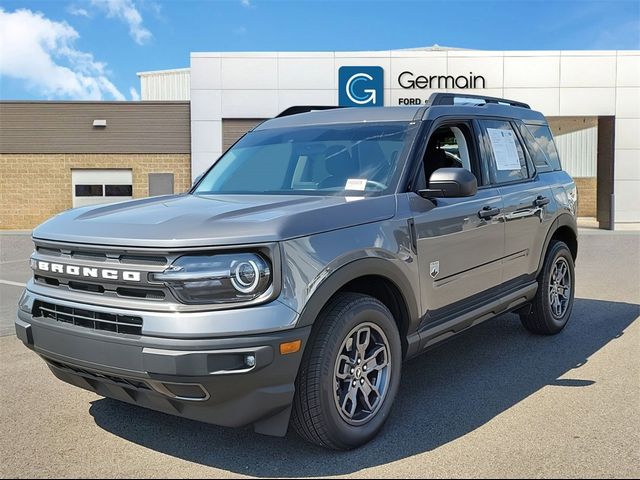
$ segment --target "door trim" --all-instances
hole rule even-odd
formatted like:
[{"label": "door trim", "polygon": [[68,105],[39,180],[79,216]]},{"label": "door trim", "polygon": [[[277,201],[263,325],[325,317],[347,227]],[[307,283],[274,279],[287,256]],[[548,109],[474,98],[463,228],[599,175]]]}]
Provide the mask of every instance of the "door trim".
[{"label": "door trim", "polygon": [[[481,312],[497,301],[498,302],[521,289],[526,288],[533,284],[537,286],[536,276],[532,274],[530,275],[525,275],[515,278],[510,281],[484,291],[450,305],[448,305],[437,310],[428,311],[423,317],[418,328],[418,332],[425,332],[450,322],[464,317],[471,312],[479,311]],[[504,261],[513,256],[509,256],[490,263],[497,263],[501,265]]]},{"label": "door trim", "polygon": [[512,293],[503,294],[497,299],[459,315],[452,315],[446,320],[436,325],[419,331],[420,343],[419,353],[465,330],[504,313],[511,311],[523,305],[532,300],[536,293],[538,288],[538,284],[535,280],[510,292]]}]

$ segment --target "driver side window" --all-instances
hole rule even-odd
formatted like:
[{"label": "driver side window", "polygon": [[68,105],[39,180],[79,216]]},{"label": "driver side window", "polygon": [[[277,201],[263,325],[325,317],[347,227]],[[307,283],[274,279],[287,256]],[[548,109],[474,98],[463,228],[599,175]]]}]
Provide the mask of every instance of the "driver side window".
[{"label": "driver side window", "polygon": [[435,171],[440,168],[464,168],[472,172],[478,179],[478,183],[480,183],[480,178],[477,172],[476,166],[475,151],[473,147],[473,139],[470,126],[465,123],[442,125],[433,132],[429,138],[422,162],[423,166],[419,175],[417,185],[417,189],[428,188],[428,180]]}]

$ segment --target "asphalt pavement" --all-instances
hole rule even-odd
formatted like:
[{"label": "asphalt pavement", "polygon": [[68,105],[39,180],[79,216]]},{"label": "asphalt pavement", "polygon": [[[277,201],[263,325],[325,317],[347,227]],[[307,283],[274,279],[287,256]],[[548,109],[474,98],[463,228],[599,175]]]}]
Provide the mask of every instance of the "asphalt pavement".
[{"label": "asphalt pavement", "polygon": [[304,477],[337,476],[386,478],[435,477],[640,477],[640,234],[583,230],[580,236],[576,300],[571,322],[560,335],[540,338],[524,331],[515,315],[504,315],[477,327],[405,365],[401,387],[392,413],[383,431],[373,442],[353,452],[332,453],[306,444],[291,431],[284,439],[255,435],[251,429],[232,430],[185,420],[109,400],[55,380],[42,361],[15,338],[12,327],[15,306],[23,284],[30,275],[27,259],[32,248],[27,235],[0,234],[0,353],[0,477],[209,477]]}]

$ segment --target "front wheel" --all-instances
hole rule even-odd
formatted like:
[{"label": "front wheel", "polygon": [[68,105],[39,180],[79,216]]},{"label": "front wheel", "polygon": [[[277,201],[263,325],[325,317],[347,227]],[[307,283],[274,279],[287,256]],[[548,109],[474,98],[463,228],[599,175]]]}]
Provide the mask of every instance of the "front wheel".
[{"label": "front wheel", "polygon": [[575,276],[573,258],[569,249],[565,243],[560,241],[553,241],[548,248],[543,268],[538,280],[538,290],[532,302],[530,311],[526,314],[521,314],[521,321],[525,328],[533,333],[547,335],[559,333],[566,325],[572,312],[575,288]]},{"label": "front wheel", "polygon": [[305,353],[297,380],[292,416],[292,425],[299,435],[311,442],[331,449],[344,450],[355,448],[371,440],[382,427],[388,416],[399,386],[402,360],[400,337],[394,318],[386,306],[376,299],[366,295],[353,293],[340,293],[329,302],[317,319],[318,327]]}]

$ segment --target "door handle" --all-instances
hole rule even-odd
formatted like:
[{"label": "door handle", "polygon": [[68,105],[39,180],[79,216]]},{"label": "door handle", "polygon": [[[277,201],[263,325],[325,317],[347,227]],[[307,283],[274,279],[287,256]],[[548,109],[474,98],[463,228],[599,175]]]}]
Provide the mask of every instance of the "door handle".
[{"label": "door handle", "polygon": [[540,195],[534,201],[534,206],[539,207],[545,206],[546,205],[550,203],[550,199],[547,197]]},{"label": "door handle", "polygon": [[494,208],[490,206],[486,206],[478,212],[478,216],[483,219],[489,219],[499,214],[500,214],[501,210],[500,208]]}]

